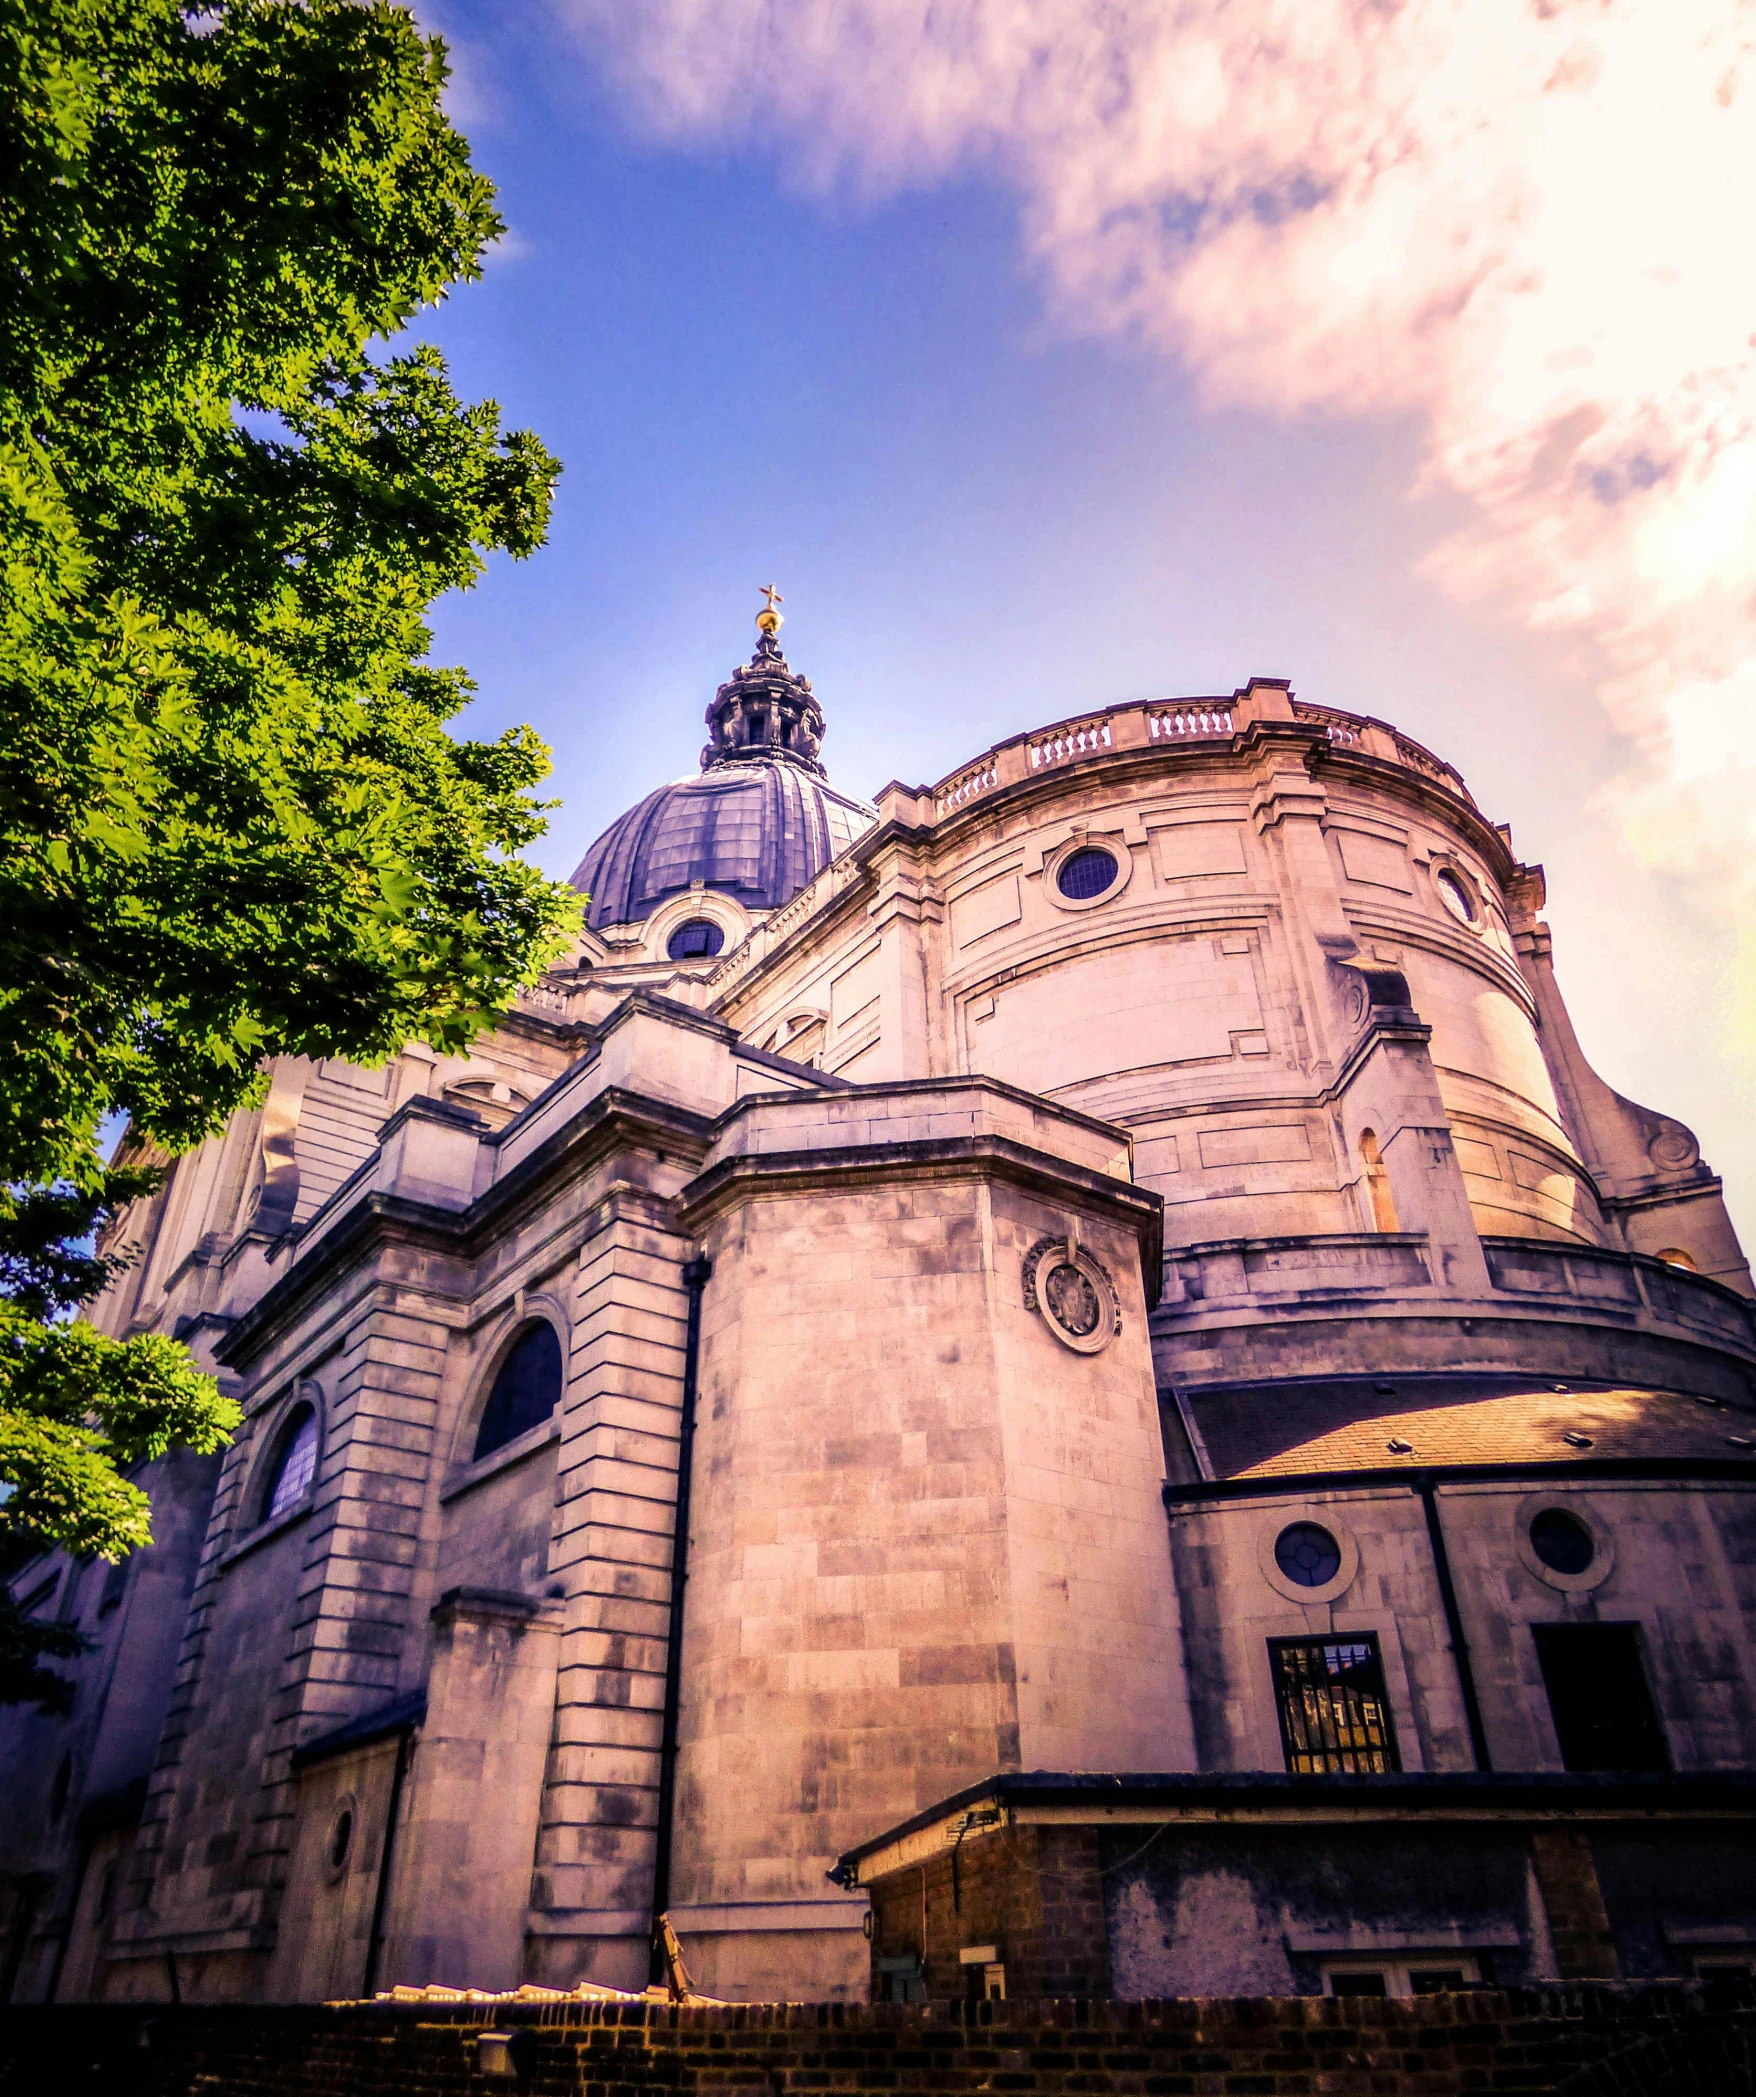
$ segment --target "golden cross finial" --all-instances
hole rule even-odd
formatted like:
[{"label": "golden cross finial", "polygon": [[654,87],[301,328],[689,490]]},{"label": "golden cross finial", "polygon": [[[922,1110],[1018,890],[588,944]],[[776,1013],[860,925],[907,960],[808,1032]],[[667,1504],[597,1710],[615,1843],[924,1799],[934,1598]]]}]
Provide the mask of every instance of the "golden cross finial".
[{"label": "golden cross finial", "polygon": [[774,635],[783,621],[782,616],[775,606],[785,601],[773,584],[760,586],[766,600],[765,606],[756,616],[756,623],[760,631],[770,636]]}]

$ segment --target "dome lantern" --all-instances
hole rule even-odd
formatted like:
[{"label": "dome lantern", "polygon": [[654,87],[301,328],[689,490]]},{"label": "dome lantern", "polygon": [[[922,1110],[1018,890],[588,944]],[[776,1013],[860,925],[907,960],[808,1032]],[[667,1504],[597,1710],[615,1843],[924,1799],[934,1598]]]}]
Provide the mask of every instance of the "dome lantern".
[{"label": "dome lantern", "polygon": [[757,760],[775,760],[796,764],[822,778],[824,771],[819,759],[825,719],[807,678],[794,674],[778,645],[777,634],[783,619],[776,606],[784,600],[772,584],[764,586],[765,606],[755,617],[760,637],[751,659],[719,687],[705,717],[711,738],[701,753],[702,769]]},{"label": "dome lantern", "polygon": [[752,658],[719,687],[705,715],[711,738],[701,752],[699,774],[664,785],[623,815],[594,843],[571,878],[590,898],[588,921],[595,928],[641,922],[669,896],[695,885],[726,892],[755,914],[778,909],[875,821],[875,811],[830,789],[819,756],[825,723],[808,678],[795,674],[778,646],[780,592],[769,584],[757,619],[758,639]]}]

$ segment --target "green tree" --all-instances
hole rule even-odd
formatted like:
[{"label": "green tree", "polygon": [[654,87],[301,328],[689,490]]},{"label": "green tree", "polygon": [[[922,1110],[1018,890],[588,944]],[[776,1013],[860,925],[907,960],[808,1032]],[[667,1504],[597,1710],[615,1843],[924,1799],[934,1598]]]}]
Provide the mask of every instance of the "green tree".
[{"label": "green tree", "polygon": [[[489,551],[526,555],[543,539],[557,465],[530,432],[503,432],[497,405],[460,403],[435,350],[390,347],[417,312],[469,277],[502,226],[442,103],[444,51],[384,0],[0,0],[0,1000],[0,1482],[0,1542],[117,1555],[147,1539],[145,1501],[120,1472],[170,1446],[219,1447],[235,1413],[170,1341],[110,1342],[69,1318],[115,1265],[77,1242],[148,1185],[140,1167],[105,1168],[95,1140],[104,1117],[123,1110],[137,1137],[173,1154],[215,1131],[257,1092],[264,1060],[285,1053],[383,1058],[412,1037],[456,1049],[541,968],[575,920],[574,899],[516,855],[538,833],[547,751],[527,728],[488,743],[454,740],[445,727],[473,689],[464,672],[428,663],[427,607],[480,575]],[[0,1624],[0,1679],[26,1632]]]}]

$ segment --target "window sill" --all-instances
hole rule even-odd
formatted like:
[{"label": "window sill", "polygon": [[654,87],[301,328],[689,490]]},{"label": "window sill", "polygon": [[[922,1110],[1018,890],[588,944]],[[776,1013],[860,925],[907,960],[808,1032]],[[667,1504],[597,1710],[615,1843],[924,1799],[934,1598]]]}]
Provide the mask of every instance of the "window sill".
[{"label": "window sill", "polygon": [[279,1515],[259,1524],[247,1533],[221,1557],[218,1571],[227,1571],[238,1561],[306,1520],[314,1508],[314,1493],[308,1493],[295,1505]]},{"label": "window sill", "polygon": [[441,1492],[440,1501],[443,1506],[502,1472],[522,1462],[561,1436],[559,1418],[553,1417],[458,1471],[453,1479]]}]

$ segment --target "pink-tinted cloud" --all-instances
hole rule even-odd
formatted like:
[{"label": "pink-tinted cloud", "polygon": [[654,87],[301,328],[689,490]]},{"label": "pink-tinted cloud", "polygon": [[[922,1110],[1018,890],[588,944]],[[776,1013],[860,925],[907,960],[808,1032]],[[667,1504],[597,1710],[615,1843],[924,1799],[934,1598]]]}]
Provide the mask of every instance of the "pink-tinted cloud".
[{"label": "pink-tinted cloud", "polygon": [[[880,194],[979,166],[1017,188],[1025,244],[1060,323],[1160,345],[1197,376],[1208,400],[1272,412],[1412,416],[1425,434],[1424,484],[1462,498],[1466,521],[1429,564],[1446,589],[1509,620],[1570,638],[1632,754],[1601,808],[1623,851],[1682,878],[1708,931],[1703,969],[1727,967],[1756,898],[1756,347],[1756,5],[1740,0],[645,0],[553,0],[639,117],[662,135],[776,147],[796,182]],[[1723,1052],[1756,1054],[1756,974],[1748,950]]]}]

